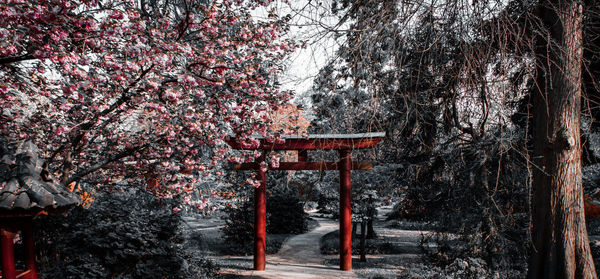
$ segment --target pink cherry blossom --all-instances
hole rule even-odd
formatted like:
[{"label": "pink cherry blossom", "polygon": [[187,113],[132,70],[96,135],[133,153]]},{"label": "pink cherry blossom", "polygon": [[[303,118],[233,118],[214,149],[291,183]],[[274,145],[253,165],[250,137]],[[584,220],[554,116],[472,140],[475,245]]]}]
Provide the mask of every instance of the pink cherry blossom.
[{"label": "pink cherry blossom", "polygon": [[[264,134],[275,140],[268,128],[269,119],[264,112],[280,107],[291,99],[291,93],[279,90],[274,81],[283,66],[282,61],[296,43],[280,39],[287,29],[285,20],[273,17],[258,20],[248,16],[252,7],[269,3],[263,0],[240,1],[224,1],[208,7],[201,3],[190,2],[188,10],[174,13],[169,9],[136,6],[136,1],[120,0],[102,2],[87,0],[51,0],[34,2],[18,0],[0,2],[0,104],[6,111],[0,115],[0,133],[10,142],[17,142],[26,136],[39,146],[50,172],[64,183],[80,181],[96,187],[105,187],[123,180],[134,186],[147,183],[157,184],[149,190],[162,197],[197,190],[190,180],[208,175],[208,170],[230,156],[223,140],[232,133],[243,140],[244,146],[259,146],[259,141],[249,136],[255,133]],[[247,162],[261,155],[250,152],[236,156],[234,162]],[[214,156],[208,157],[202,150],[208,146],[213,148]],[[11,74],[14,69],[23,74]]]}]

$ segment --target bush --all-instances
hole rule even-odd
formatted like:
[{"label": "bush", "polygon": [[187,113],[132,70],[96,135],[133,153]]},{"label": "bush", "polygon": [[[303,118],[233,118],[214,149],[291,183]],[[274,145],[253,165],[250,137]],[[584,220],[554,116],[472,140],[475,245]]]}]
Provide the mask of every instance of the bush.
[{"label": "bush", "polygon": [[173,201],[159,200],[150,194],[141,191],[134,194],[106,194],[97,198],[89,209],[75,208],[66,217],[58,216],[45,216],[37,221],[38,230],[38,248],[42,254],[39,258],[42,278],[207,278],[215,271],[211,263],[203,259],[193,259],[182,250],[182,238],[179,231],[180,215],[172,213]]},{"label": "bush", "polygon": [[[289,191],[279,189],[267,195],[267,232],[273,234],[298,234],[306,232],[307,228],[307,214],[304,212],[303,205],[299,198]],[[229,243],[233,243],[236,248],[232,248],[230,252],[239,253],[250,253],[252,250],[252,244],[254,240],[254,228],[253,224],[254,220],[253,201],[248,200],[241,203],[236,207],[225,208],[225,226],[222,230],[224,240]],[[275,241],[278,243],[270,243],[276,240],[272,237],[267,237],[267,253],[275,253],[280,247],[283,241]]]},{"label": "bush", "polygon": [[[406,182],[397,184],[410,186],[402,191],[403,196],[390,215],[390,219],[430,221],[439,234],[429,239],[436,248],[426,253],[430,261],[441,267],[451,265],[458,257],[467,257],[483,259],[487,267],[495,271],[511,270],[519,272],[527,267],[526,260],[531,247],[527,237],[529,225],[528,215],[529,179],[529,164],[523,154],[527,154],[526,140],[519,134],[507,133],[503,131],[495,131],[494,135],[468,144],[448,147],[427,155],[424,160],[414,161],[397,169],[397,173],[405,178]],[[507,149],[507,143],[512,147]]]},{"label": "bush", "polygon": [[[440,266],[451,265],[458,257],[467,257],[483,259],[487,267],[498,272],[511,270],[519,273],[527,267],[526,260],[531,247],[526,236],[529,224],[527,216],[528,178],[527,164],[518,150],[504,150],[502,145],[491,141],[465,147],[431,160],[436,168],[428,167],[421,173],[426,173],[426,178],[420,178],[413,188],[414,193],[406,194],[406,207],[397,207],[397,211],[404,210],[399,216],[410,219],[423,219],[436,221],[438,235],[430,239],[439,248],[426,252],[430,260]],[[417,210],[410,211],[410,200]]]},{"label": "bush", "polygon": [[[232,243],[240,245],[248,245],[252,243],[254,238],[254,225],[253,227],[254,218],[252,201],[247,200],[242,202],[236,207],[225,207],[225,225],[222,230],[224,240],[228,243]],[[251,249],[250,245],[247,249]]]},{"label": "bush", "polygon": [[327,214],[331,214],[333,219],[335,219],[339,218],[339,196],[329,195],[325,193],[321,193],[318,198],[317,203],[317,208],[319,213]]},{"label": "bush", "polygon": [[[425,207],[425,202],[423,196],[423,191],[417,190],[414,188],[408,189],[406,195],[401,198],[399,202],[395,204],[392,210],[387,219],[390,220],[398,219],[418,221],[425,220],[435,214],[430,213],[433,207]],[[438,208],[433,208],[434,210]],[[427,208],[429,211],[426,211]]]},{"label": "bush", "polygon": [[304,211],[304,206],[299,197],[291,191],[279,190],[272,193],[267,200],[267,230],[269,233],[280,234],[300,234],[306,232],[307,228],[307,215]]},{"label": "bush", "polygon": [[479,258],[465,257],[454,258],[452,262],[445,266],[433,266],[421,263],[407,266],[400,274],[397,278],[408,279],[427,279],[450,278],[478,279],[481,278],[503,278],[510,279],[525,278],[525,272],[517,270],[494,270],[489,267],[486,262]]},{"label": "bush", "polygon": [[[410,251],[411,248],[403,247],[397,243],[393,243],[386,239],[366,239],[365,246],[365,253],[369,255],[382,254],[391,254],[414,253],[420,251],[415,248],[416,251]],[[321,237],[319,242],[321,254],[328,255],[335,255],[339,254],[339,229],[326,234]],[[353,255],[360,255],[360,237],[352,237],[352,242],[351,246]]]}]

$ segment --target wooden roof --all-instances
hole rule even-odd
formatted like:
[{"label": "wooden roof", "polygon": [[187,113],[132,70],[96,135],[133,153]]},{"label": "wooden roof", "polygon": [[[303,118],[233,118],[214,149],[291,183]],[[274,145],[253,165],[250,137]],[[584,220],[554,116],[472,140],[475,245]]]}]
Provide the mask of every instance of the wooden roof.
[{"label": "wooden roof", "polygon": [[49,176],[41,177],[41,171],[43,162],[38,157],[38,152],[36,147],[30,142],[25,142],[14,155],[7,151],[7,147],[0,147],[0,217],[25,216],[51,212],[62,211],[81,203],[80,197],[70,191],[63,185],[53,181]]},{"label": "wooden roof", "polygon": [[375,147],[379,141],[385,137],[385,132],[379,132],[375,133],[340,134],[319,134],[297,135],[284,135],[280,137],[284,140],[280,142],[272,142],[261,136],[253,137],[259,141],[259,146],[252,146],[246,143],[241,143],[235,139],[231,138],[226,139],[226,142],[235,149],[253,150],[257,149],[270,150],[316,150],[339,149],[359,149]]}]

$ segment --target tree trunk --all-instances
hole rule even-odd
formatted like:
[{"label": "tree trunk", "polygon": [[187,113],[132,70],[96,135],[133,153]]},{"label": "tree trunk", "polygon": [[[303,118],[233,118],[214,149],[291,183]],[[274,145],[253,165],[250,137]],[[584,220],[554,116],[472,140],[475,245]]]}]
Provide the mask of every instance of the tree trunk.
[{"label": "tree trunk", "polygon": [[582,43],[582,2],[561,0],[547,0],[541,1],[538,11],[541,29],[536,40],[537,92],[534,92],[534,117],[535,121],[533,190],[532,239],[534,247],[529,263],[528,278],[596,278],[595,271],[588,240],[585,221],[583,202],[580,130],[581,74],[583,48]]}]

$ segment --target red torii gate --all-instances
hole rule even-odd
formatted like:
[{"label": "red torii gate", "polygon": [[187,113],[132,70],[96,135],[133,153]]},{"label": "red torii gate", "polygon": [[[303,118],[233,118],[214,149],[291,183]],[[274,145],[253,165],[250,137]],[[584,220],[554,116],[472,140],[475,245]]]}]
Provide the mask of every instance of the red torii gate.
[{"label": "red torii gate", "polygon": [[[369,162],[351,162],[351,154],[353,149],[362,149],[375,147],[379,141],[385,137],[385,132],[378,133],[340,134],[286,135],[282,136],[284,143],[270,142],[263,138],[258,138],[261,144],[257,147],[247,147],[233,139],[226,140],[231,147],[236,149],[272,151],[281,150],[294,150],[298,152],[298,162],[280,162],[278,167],[269,169],[274,170],[340,170],[340,176],[339,236],[340,250],[340,270],[352,270],[351,231],[351,170],[371,170],[373,165]],[[255,189],[254,210],[254,270],[265,270],[266,224],[266,173],[260,167],[260,163],[265,160],[265,153],[254,162],[235,165],[234,170],[255,170],[261,182],[260,186]],[[338,150],[340,158],[339,162],[307,162],[308,150]]]}]

